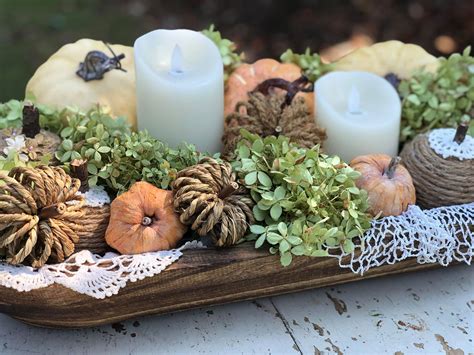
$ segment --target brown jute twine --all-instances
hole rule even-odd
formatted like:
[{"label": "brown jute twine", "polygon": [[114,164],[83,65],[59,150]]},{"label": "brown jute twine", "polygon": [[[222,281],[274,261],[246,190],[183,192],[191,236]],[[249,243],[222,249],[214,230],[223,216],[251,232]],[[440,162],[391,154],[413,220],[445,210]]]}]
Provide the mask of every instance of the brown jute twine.
[{"label": "brown jute twine", "polygon": [[7,175],[0,172],[0,247],[6,255],[8,263],[17,264],[23,263],[37,267],[41,267],[47,262],[62,262],[75,251],[74,244],[79,239],[78,232],[83,224],[88,224],[82,219],[85,214],[82,210],[83,200],[77,193],[80,184],[79,180],[71,178],[61,168],[55,167],[42,166],[35,168],[16,167]]},{"label": "brown jute twine", "polygon": [[422,134],[415,137],[413,141],[405,145],[401,155],[404,165],[411,174],[416,189],[417,203],[424,208],[431,208],[459,204],[474,202],[474,159],[462,160],[451,157],[446,159],[436,154],[430,147],[427,134]]},{"label": "brown jute twine", "polygon": [[223,156],[230,159],[241,137],[240,130],[244,129],[259,136],[264,137],[271,135],[277,136],[283,135],[289,138],[291,142],[305,148],[311,148],[317,144],[321,144],[326,138],[325,130],[320,128],[316,125],[314,117],[310,114],[304,99],[300,97],[296,97],[289,105],[285,106],[286,96],[281,94],[273,93],[266,95],[259,92],[249,93],[249,100],[245,102],[239,102],[236,106],[236,110],[225,118],[225,125],[224,134],[222,140],[224,147],[223,152]]},{"label": "brown jute twine", "polygon": [[253,202],[246,188],[238,183],[230,165],[225,162],[221,163],[211,158],[203,158],[199,164],[190,167],[179,172],[177,178],[173,183],[174,205],[182,223],[188,225],[201,236],[211,235],[216,246],[222,247],[236,244],[245,234],[249,225],[254,221],[252,212]]},{"label": "brown jute twine", "polygon": [[[105,235],[110,219],[110,204],[105,204],[102,206],[91,207],[86,205],[82,208],[84,215],[83,219],[87,222],[82,225],[80,230],[77,231],[78,239],[75,245],[75,251],[78,252],[83,250],[87,250],[95,254],[104,254],[112,249],[106,244]],[[80,191],[84,193],[89,190],[87,166],[87,160],[73,160],[71,163],[71,176],[80,180]]]}]

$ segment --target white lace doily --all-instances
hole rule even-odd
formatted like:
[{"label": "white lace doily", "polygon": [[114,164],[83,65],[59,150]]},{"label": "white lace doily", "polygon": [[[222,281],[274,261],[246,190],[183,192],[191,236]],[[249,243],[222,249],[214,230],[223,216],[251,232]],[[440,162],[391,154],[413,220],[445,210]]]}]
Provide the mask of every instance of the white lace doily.
[{"label": "white lace doily", "polygon": [[111,202],[110,197],[105,190],[103,186],[92,186],[88,191],[84,193],[78,192],[78,194],[84,196],[85,204],[86,206],[93,207],[101,207]]},{"label": "white lace doily", "polygon": [[187,243],[180,248],[167,251],[163,251],[133,255],[119,255],[112,253],[108,253],[102,257],[92,254],[88,251],[82,251],[73,255],[61,264],[47,265],[38,269],[25,266],[14,266],[0,261],[0,285],[24,292],[46,287],[55,283],[62,285],[75,291],[98,299],[102,299],[117,294],[121,288],[125,287],[128,282],[133,282],[159,274],[182,256],[182,250],[204,247],[200,242],[194,241]]},{"label": "white lace doily", "polygon": [[417,206],[413,205],[402,215],[395,217],[386,217],[372,222],[372,228],[366,232],[362,240],[362,244],[357,245],[355,251],[349,254],[336,254],[331,256],[338,257],[341,268],[349,268],[355,273],[362,274],[372,268],[383,265],[395,263],[410,258],[416,258],[418,263],[437,263],[446,266],[454,260],[470,265],[474,255],[474,237],[471,229],[474,224],[474,203],[438,208],[428,210],[422,210]]},{"label": "white lace doily", "polygon": [[450,128],[442,128],[440,129],[436,129],[430,132],[428,138],[430,147],[439,155],[446,159],[446,158],[450,157],[454,157],[460,160],[474,159],[474,138],[467,134],[464,140],[461,144],[459,144],[453,141],[456,131],[456,129]]},{"label": "white lace doily", "polygon": [[[334,253],[333,257],[338,258],[341,268],[350,268],[352,272],[362,274],[371,268],[387,264],[392,264],[410,258],[416,258],[419,263],[439,263],[445,266],[454,260],[471,264],[474,253],[474,240],[471,229],[474,224],[474,203],[424,210],[412,205],[406,213],[396,217],[386,217],[372,222],[372,227],[362,238],[362,244],[357,245],[354,253],[346,254]],[[64,263],[53,265],[47,265],[39,269],[23,266],[14,266],[0,262],[0,285],[22,291],[28,291],[48,286],[54,283],[60,284],[77,292],[101,299],[117,294],[128,282],[132,282],[156,275],[180,258],[184,249],[204,247],[199,242],[189,242],[179,249],[135,255],[118,255],[110,253],[102,257],[83,251],[72,256]]]}]

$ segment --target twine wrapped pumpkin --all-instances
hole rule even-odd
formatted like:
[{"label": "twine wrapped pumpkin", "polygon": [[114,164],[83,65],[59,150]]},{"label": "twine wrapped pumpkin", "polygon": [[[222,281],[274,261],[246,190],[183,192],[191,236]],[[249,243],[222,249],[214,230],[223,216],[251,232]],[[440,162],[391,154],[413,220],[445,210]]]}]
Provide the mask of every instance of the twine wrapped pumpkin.
[{"label": "twine wrapped pumpkin", "polygon": [[216,246],[220,247],[234,245],[244,236],[248,227],[254,221],[252,212],[253,202],[247,190],[238,183],[229,163],[225,162],[219,162],[211,158],[204,158],[198,164],[185,169],[179,172],[177,178],[173,183],[174,205],[175,209],[180,216],[180,220],[183,224],[188,225],[201,236],[211,236]]},{"label": "twine wrapped pumpkin", "polygon": [[0,248],[10,264],[24,263],[36,267],[42,267],[46,262],[54,263],[63,261],[73,253],[75,249],[74,245],[79,239],[78,231],[83,223],[88,223],[82,220],[84,213],[82,209],[83,198],[77,194],[81,182],[68,176],[60,167],[41,166],[36,168],[13,168],[8,175],[0,173],[0,232]]},{"label": "twine wrapped pumpkin", "polygon": [[[84,197],[85,203],[82,209],[84,213],[84,218],[88,222],[83,224],[77,232],[79,238],[75,244],[75,251],[88,250],[92,253],[97,254],[105,254],[110,249],[106,242],[105,237],[106,231],[109,223],[110,215],[110,200],[104,190],[98,188],[90,189],[88,182],[87,160],[73,160],[71,163],[71,176],[80,180],[80,192]],[[90,201],[91,198],[89,194],[103,195],[101,201]]]},{"label": "twine wrapped pumpkin", "polygon": [[[430,144],[430,134],[435,133],[444,133],[440,130],[435,130],[428,134],[421,134],[415,137],[412,142],[406,144],[401,154],[405,166],[411,175],[416,189],[417,203],[424,208],[431,208],[474,202],[474,186],[473,182],[474,170],[474,151],[470,151],[472,158],[462,159],[452,156],[448,156],[444,157],[436,152]],[[451,134],[450,139],[452,142],[451,147],[456,150],[458,144],[460,149],[466,137],[468,124],[461,124],[455,134],[453,129],[441,129]],[[469,137],[471,150],[474,145],[474,138]],[[451,144],[451,142],[445,140],[440,147]]]},{"label": "twine wrapped pumpkin", "polygon": [[[304,98],[294,96],[300,91],[306,92],[312,90],[312,87],[306,87],[307,80],[303,77],[291,83],[281,79],[270,79],[261,83],[253,92],[248,93],[248,101],[239,102],[236,106],[235,112],[228,115],[225,119],[225,128],[222,140],[224,145],[223,156],[230,159],[241,137],[241,128],[263,137],[271,135],[283,135],[301,147],[311,148],[317,144],[321,144],[326,138],[325,130],[318,127],[313,116],[310,112]],[[286,96],[271,90],[274,86],[287,91]]]}]

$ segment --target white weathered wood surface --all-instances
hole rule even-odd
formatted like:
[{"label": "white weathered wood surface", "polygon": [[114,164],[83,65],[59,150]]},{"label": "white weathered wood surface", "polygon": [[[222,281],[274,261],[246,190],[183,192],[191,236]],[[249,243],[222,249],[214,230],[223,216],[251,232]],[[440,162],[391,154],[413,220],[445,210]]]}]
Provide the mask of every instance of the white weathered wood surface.
[{"label": "white weathered wood surface", "polygon": [[98,328],[65,331],[35,328],[0,315],[0,354],[204,354],[446,354],[453,355],[474,353],[474,276],[472,268],[465,266],[454,266],[437,270],[389,277],[276,297],[162,316],[144,318]]}]

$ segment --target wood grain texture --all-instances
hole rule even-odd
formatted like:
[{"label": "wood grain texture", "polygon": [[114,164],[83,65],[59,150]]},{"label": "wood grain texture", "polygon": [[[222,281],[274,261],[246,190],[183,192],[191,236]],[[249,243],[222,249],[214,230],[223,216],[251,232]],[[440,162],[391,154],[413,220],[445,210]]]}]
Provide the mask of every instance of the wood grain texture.
[{"label": "wood grain texture", "polygon": [[55,285],[25,293],[21,293],[9,288],[0,287],[0,311],[24,322],[38,326],[67,328],[88,327],[122,321],[133,317],[179,311],[199,307],[251,299],[355,281],[381,276],[412,271],[436,268],[437,264],[417,264],[415,260],[408,260],[392,265],[388,265],[372,269],[362,277],[338,266],[338,261],[333,258],[313,258],[303,257],[295,258],[291,266],[284,268],[279,264],[279,258],[263,250],[255,250],[252,243],[246,243],[233,248],[222,250],[187,250],[180,260],[158,275],[134,283],[130,283],[115,296],[103,300],[99,300],[75,292],[60,285]]}]

